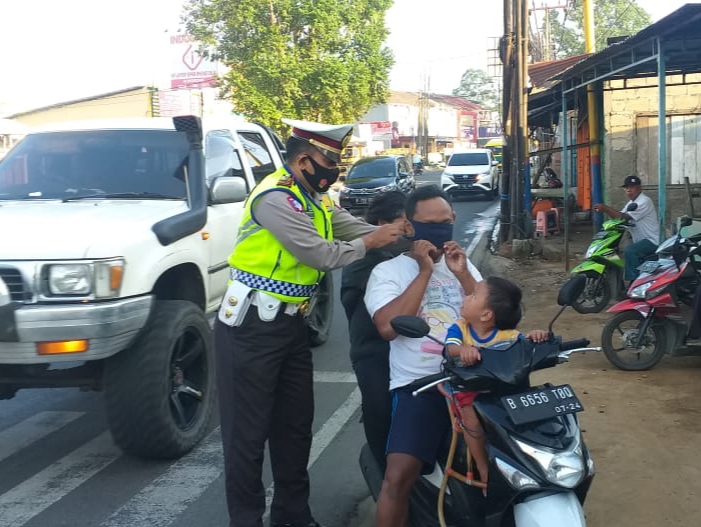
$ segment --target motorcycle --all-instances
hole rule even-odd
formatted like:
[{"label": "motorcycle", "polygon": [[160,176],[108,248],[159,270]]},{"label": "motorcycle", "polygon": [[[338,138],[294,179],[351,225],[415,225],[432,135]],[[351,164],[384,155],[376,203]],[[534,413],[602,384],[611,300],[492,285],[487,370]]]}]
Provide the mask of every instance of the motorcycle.
[{"label": "motorcycle", "polygon": [[424,169],[423,168],[423,163],[413,163],[413,168],[414,174],[415,176],[419,176],[423,174]]},{"label": "motorcycle", "polygon": [[[619,254],[619,246],[627,229],[633,226],[629,220],[625,218],[608,219],[602,226],[602,230],[595,235],[585,254],[585,259],[570,272],[575,275],[583,275],[587,278],[586,286],[582,294],[575,301],[572,306],[577,312],[584,314],[596,313],[602,311],[609,303],[612,296],[617,298],[625,294],[623,279],[624,275],[624,263]],[[626,212],[631,212],[637,209],[637,203],[631,203],[626,207]]]},{"label": "motorcycle", "polygon": [[[413,527],[441,526],[500,527],[504,525],[519,527],[584,527],[585,521],[582,506],[594,477],[594,464],[583,438],[576,414],[584,409],[570,385],[555,386],[549,383],[531,388],[530,373],[566,362],[572,353],[602,350],[590,347],[587,338],[564,342],[552,333],[553,324],[564,310],[581,294],[586,281],[581,277],[564,285],[558,296],[558,304],[562,307],[550,324],[550,340],[537,344],[525,339],[480,351],[482,358],[477,365],[464,368],[450,358],[444,362],[441,372],[418,380],[410,385],[415,394],[446,384],[451,391],[479,391],[474,407],[485,429],[489,461],[489,492],[483,497],[481,482],[475,480],[471,472],[471,461],[459,425],[459,411],[453,407],[451,413],[454,425],[450,442],[441,452],[433,472],[417,479],[410,502],[410,522]],[[368,487],[377,501],[384,476],[369,448],[366,444],[360,454],[360,465]],[[398,334],[412,338],[429,338],[443,344],[430,336],[428,324],[419,317],[401,316],[392,320],[391,325]]]},{"label": "motorcycle", "polygon": [[[697,290],[701,284],[701,263],[698,259],[701,254],[701,233],[687,238],[683,236],[680,229],[677,234],[669,238],[659,246],[656,252],[659,260],[645,262],[639,267],[640,273],[628,288],[628,298],[611,307],[607,312],[615,314],[603,328],[601,340],[605,355],[613,365],[623,370],[638,371],[653,368],[667,352],[673,356],[701,355],[701,346],[688,343],[689,316]],[[690,226],[693,219],[683,216],[680,223],[682,228]]]}]

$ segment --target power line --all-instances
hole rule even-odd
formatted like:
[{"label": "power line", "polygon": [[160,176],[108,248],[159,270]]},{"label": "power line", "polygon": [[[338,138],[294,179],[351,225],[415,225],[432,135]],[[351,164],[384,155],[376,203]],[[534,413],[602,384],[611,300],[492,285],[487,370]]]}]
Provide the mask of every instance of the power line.
[{"label": "power line", "polygon": [[622,11],[613,23],[609,28],[607,32],[603,35],[602,40],[606,41],[605,40],[617,26],[619,21],[621,21],[630,8],[634,6],[635,0],[629,0],[627,7]]},{"label": "power line", "polygon": [[555,58],[558,56],[562,46],[564,38],[567,20],[569,12],[569,9],[576,9],[575,0],[572,0],[568,3],[571,3],[571,8],[565,8],[565,14],[563,22],[560,29],[560,33],[557,50],[556,49]]}]

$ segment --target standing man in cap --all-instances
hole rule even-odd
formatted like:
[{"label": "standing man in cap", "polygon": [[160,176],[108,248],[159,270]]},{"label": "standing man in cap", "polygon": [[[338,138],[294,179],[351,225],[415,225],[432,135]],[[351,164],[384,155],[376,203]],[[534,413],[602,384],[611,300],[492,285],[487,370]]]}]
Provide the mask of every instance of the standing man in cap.
[{"label": "standing man in cap", "polygon": [[614,218],[623,218],[634,221],[634,225],[629,229],[632,237],[632,243],[626,247],[624,259],[625,267],[625,280],[629,282],[635,280],[639,274],[638,268],[645,260],[649,256],[654,254],[660,240],[660,227],[658,217],[653,203],[650,197],[643,193],[641,179],[637,176],[627,176],[624,181],[622,187],[629,200],[621,212],[605,204],[594,204],[594,212],[603,212]]},{"label": "standing man in cap", "polygon": [[325,193],[338,177],[340,156],[352,133],[352,125],[332,126],[302,121],[284,120],[293,130],[287,142],[287,164],[259,183],[247,198],[235,248],[229,259],[232,270],[232,280],[222,303],[214,329],[228,511],[231,527],[261,527],[266,504],[262,473],[265,443],[268,442],[274,482],[274,495],[271,506],[271,527],[319,527],[309,508],[309,479],[307,468],[311,444],[314,409],[313,392],[313,365],[304,311],[324,273],[362,258],[368,250],[394,243],[404,231],[404,225],[389,224],[378,228],[360,220],[334,205]]}]

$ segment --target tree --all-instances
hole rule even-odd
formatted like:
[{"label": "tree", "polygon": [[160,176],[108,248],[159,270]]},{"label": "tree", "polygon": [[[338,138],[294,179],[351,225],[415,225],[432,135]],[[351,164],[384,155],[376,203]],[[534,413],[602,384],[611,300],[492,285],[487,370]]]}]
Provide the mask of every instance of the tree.
[{"label": "tree", "polygon": [[282,117],[337,123],[355,121],[373,106],[386,100],[393,58],[390,50],[383,45],[389,31],[385,25],[385,13],[393,0],[355,0],[351,1],[317,0],[187,0],[184,18],[188,32],[202,43],[204,53],[219,61],[229,69],[220,80],[221,95],[232,101],[236,112],[280,130]]},{"label": "tree", "polygon": [[453,95],[462,97],[471,101],[479,105],[485,109],[492,110],[496,109],[497,101],[497,89],[493,80],[485,71],[478,69],[467,69],[463,74],[459,86],[453,90]]},{"label": "tree", "polygon": [[[652,23],[649,13],[634,0],[596,0],[594,14],[596,50],[599,51],[607,47],[607,38],[621,36],[630,36],[635,34]],[[551,31],[556,58],[562,58],[584,53],[583,4],[580,0],[573,7],[569,7],[566,15],[557,10],[550,11]]]}]

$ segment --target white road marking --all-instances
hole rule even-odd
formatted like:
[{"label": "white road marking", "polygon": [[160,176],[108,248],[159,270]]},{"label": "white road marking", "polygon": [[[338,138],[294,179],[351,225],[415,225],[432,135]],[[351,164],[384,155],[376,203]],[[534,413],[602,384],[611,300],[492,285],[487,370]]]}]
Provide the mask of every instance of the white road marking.
[{"label": "white road marking", "polygon": [[109,432],[105,432],[72,452],[22,483],[0,496],[0,524],[4,527],[20,527],[87,481],[94,475],[105,468],[121,456],[121,452],[114,444]]},{"label": "white road marking", "polygon": [[322,371],[321,371],[314,371],[314,382],[325,383],[351,383],[355,384],[357,381],[355,374],[351,372]]},{"label": "white road marking", "polygon": [[1,432],[0,433],[0,462],[33,443],[54,432],[60,429],[69,423],[84,415],[84,412],[54,411],[44,411],[38,413],[11,427]]},{"label": "white road marking", "polygon": [[100,527],[164,527],[169,525],[206,491],[206,489],[223,473],[223,458],[220,431],[218,426],[197,448],[173,464],[163,473],[121,507],[104,522]]},{"label": "white road marking", "polygon": [[497,212],[500,206],[500,202],[496,202],[481,213],[479,213],[480,219],[471,223],[471,226],[476,226],[476,232],[472,239],[472,240],[466,251],[467,256],[470,257],[481,240],[483,234],[489,231],[493,227],[497,217]]},{"label": "white road marking", "polygon": [[[361,393],[357,386],[346,400],[323,425],[313,437],[308,466],[310,468],[339,433],[346,424],[355,413],[360,406],[361,402]],[[263,524],[268,521],[270,514],[270,508],[272,501],[274,490],[273,483],[266,490],[266,511],[263,518]]]}]

